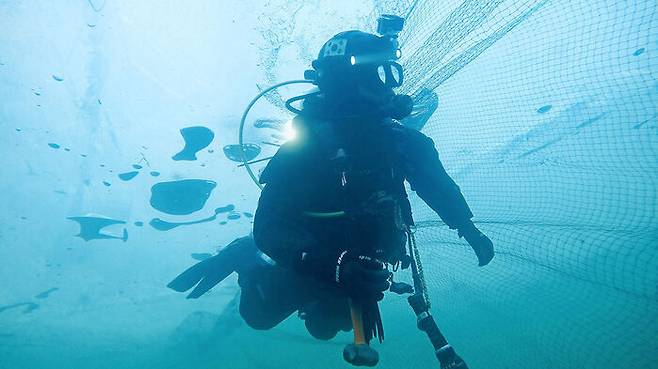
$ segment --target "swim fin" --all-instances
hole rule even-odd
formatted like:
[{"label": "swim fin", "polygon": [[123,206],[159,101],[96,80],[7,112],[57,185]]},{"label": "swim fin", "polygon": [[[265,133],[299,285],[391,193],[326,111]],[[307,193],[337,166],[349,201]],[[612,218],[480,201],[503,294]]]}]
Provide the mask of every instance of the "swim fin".
[{"label": "swim fin", "polygon": [[179,275],[166,286],[178,292],[184,292],[196,286],[192,292],[186,297],[190,299],[196,299],[204,294],[231,274],[234,270],[231,260],[227,260],[226,255],[220,253],[212,257],[198,263],[189,268]]},{"label": "swim fin", "polygon": [[194,289],[186,298],[195,299],[203,295],[234,272],[242,273],[248,271],[257,265],[265,263],[254,243],[252,235],[250,235],[235,240],[225,247],[216,255],[199,262],[186,270],[169,283],[167,287],[179,292],[185,292],[194,287]]}]

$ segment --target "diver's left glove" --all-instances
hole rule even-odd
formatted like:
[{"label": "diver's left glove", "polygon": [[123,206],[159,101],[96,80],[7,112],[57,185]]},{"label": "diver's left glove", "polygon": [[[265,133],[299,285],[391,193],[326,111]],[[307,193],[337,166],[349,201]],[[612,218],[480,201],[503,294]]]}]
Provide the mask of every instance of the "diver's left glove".
[{"label": "diver's left glove", "polygon": [[471,221],[462,226],[458,230],[459,237],[465,238],[475,252],[479,262],[479,266],[485,266],[494,258],[494,250],[492,241],[478,229]]}]

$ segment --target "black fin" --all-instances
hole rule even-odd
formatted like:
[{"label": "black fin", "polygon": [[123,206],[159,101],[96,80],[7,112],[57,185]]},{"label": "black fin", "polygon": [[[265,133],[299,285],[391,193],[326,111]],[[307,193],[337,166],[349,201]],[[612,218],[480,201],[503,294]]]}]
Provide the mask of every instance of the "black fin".
[{"label": "black fin", "polygon": [[230,275],[234,271],[231,269],[225,269],[220,272],[215,271],[211,274],[204,277],[199,283],[196,287],[187,297],[189,299],[195,299],[201,296],[207,292]]},{"label": "black fin", "polygon": [[187,297],[194,299],[200,297],[235,271],[239,273],[245,272],[257,265],[264,263],[255,244],[251,235],[249,235],[235,240],[225,247],[220,250],[218,254],[197,263],[186,270],[169,283],[167,287],[179,292],[184,292],[196,287]]},{"label": "black fin", "polygon": [[220,253],[212,257],[199,262],[186,270],[169,283],[167,287],[179,292],[184,292],[196,286],[196,288],[186,297],[194,299],[200,297],[235,271],[237,262],[235,253],[220,252]]},{"label": "black fin", "polygon": [[186,270],[180,274],[166,286],[178,292],[184,292],[190,289],[199,283],[208,273],[209,265],[205,262],[211,259],[207,259],[196,264]]}]

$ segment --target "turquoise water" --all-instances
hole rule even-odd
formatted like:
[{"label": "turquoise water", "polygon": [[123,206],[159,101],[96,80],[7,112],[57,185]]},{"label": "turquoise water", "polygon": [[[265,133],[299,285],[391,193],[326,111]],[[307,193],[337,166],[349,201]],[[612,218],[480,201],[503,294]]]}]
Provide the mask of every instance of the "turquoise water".
[{"label": "turquoise water", "polygon": [[[313,1],[37,1],[0,1],[0,261],[0,369],[101,368],[348,368],[340,353],[352,337],[346,333],[329,342],[313,340],[295,315],[270,331],[251,331],[235,311],[239,291],[235,274],[197,301],[164,287],[176,274],[250,231],[259,191],[239,161],[264,159],[252,165],[257,174],[287,136],[286,123],[292,116],[283,109],[282,98],[296,95],[306,87],[285,87],[257,102],[246,121],[244,153],[237,146],[240,117],[249,101],[268,85],[302,76],[324,41],[339,31],[354,28],[374,31],[378,14],[395,13],[408,18],[401,39],[406,80],[402,89],[437,109],[416,127],[434,139],[444,165],[462,189],[475,215],[474,222],[493,239],[498,253],[491,265],[480,269],[468,245],[416,198],[412,199],[419,230],[417,234],[435,317],[447,337],[471,368],[658,368],[658,73],[658,6],[655,1]],[[415,318],[403,296],[389,295],[381,304],[387,339],[374,345],[381,355],[380,368],[438,368],[429,343],[415,327]]]}]

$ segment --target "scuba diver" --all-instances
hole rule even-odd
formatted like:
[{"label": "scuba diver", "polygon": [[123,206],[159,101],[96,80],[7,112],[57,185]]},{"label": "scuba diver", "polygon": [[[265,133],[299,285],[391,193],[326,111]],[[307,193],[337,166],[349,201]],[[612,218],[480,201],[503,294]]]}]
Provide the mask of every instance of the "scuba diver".
[{"label": "scuba diver", "polygon": [[[306,77],[314,80],[319,90],[288,101],[287,106],[298,114],[292,121],[297,137],[281,147],[261,174],[260,181],[264,185],[254,219],[254,237],[257,247],[276,262],[281,272],[304,276],[303,286],[311,293],[303,303],[324,306],[324,312],[337,324],[332,328],[324,327],[334,334],[343,327],[339,323],[349,319],[348,308],[361,314],[366,343],[373,337],[383,338],[383,329],[377,303],[391,284],[391,271],[408,265],[410,256],[405,250],[414,224],[404,181],[428,204],[451,229],[456,229],[475,251],[480,267],[488,264],[494,256],[493,243],[471,221],[473,215],[459,188],[444,169],[432,140],[420,132],[407,128],[396,122],[409,114],[413,105],[411,98],[393,91],[403,83],[403,69],[396,61],[402,56],[396,40],[404,22],[400,17],[380,17],[379,36],[355,30],[339,33],[324,44]],[[295,101],[303,101],[301,110],[291,106]]]},{"label": "scuba diver", "polygon": [[[417,315],[419,327],[426,332],[436,350],[442,368],[468,368],[441,334],[429,313],[429,299],[421,294],[423,287],[422,269],[415,254],[414,223],[405,185],[405,181],[440,218],[473,248],[480,266],[487,265],[494,257],[493,243],[471,221],[473,215],[458,186],[445,171],[432,140],[418,131],[403,126],[396,122],[410,114],[413,104],[411,97],[393,92],[403,81],[403,69],[397,62],[401,55],[397,41],[404,19],[393,16],[382,16],[377,35],[355,30],[338,33],[324,44],[305,77],[317,85],[318,91],[288,100],[287,107],[298,115],[292,120],[297,138],[282,145],[261,174],[260,183],[264,185],[254,219],[253,239],[248,236],[234,241],[217,255],[193,266],[168,285],[178,291],[185,291],[199,284],[189,297],[199,297],[234,270],[238,271],[241,290],[240,313],[247,324],[256,329],[270,329],[297,311],[311,335],[319,339],[331,339],[340,331],[355,330],[355,351],[344,350],[344,359],[355,365],[375,365],[378,359],[362,348],[374,337],[383,338],[383,327],[377,303],[392,286],[392,271],[412,267],[416,294],[408,299]],[[292,106],[301,101],[301,109]]]}]

